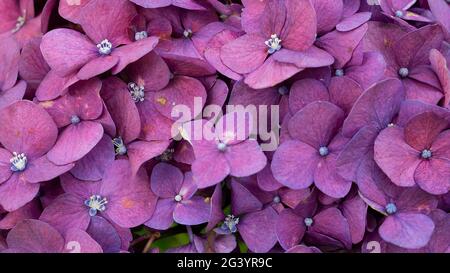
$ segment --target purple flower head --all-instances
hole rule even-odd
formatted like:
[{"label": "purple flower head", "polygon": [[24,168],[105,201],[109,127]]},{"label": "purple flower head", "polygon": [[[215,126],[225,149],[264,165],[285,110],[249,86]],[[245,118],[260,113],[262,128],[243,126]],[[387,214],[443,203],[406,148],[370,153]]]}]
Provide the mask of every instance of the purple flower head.
[{"label": "purple flower head", "polygon": [[378,24],[372,24],[369,29],[365,44],[366,50],[373,50],[380,51],[384,55],[387,66],[385,75],[389,77],[394,77],[400,79],[404,86],[407,99],[411,99],[420,100],[427,103],[435,104],[444,96],[438,79],[431,68],[429,58],[430,50],[440,48],[444,38],[442,28],[438,25],[429,25],[405,34],[402,30],[393,25],[388,27]]},{"label": "purple flower head", "polygon": [[42,221],[28,219],[30,220],[25,220],[16,225],[8,234],[6,241],[8,248],[2,252],[7,253],[99,253],[103,252],[99,244],[83,230],[75,229],[70,229],[66,232],[62,234],[50,225]]},{"label": "purple flower head", "polygon": [[351,244],[351,235],[349,225],[347,221],[339,209],[332,207],[325,209],[321,211],[317,211],[317,192],[312,192],[309,197],[305,199],[293,209],[286,209],[281,212],[276,221],[276,234],[281,245],[286,251],[299,243],[306,233],[310,238],[308,239],[320,245],[332,245],[339,248],[350,248]]},{"label": "purple flower head", "polygon": [[183,174],[179,169],[169,164],[163,162],[156,165],[153,169],[151,177],[151,187],[153,192],[159,197],[154,214],[145,224],[152,228],[163,230],[168,229],[174,221],[180,224],[187,225],[196,225],[208,222],[211,208],[209,199],[196,195],[197,188],[192,178],[192,173],[187,173]]},{"label": "purple flower head", "polygon": [[[2,109],[0,115],[0,122],[2,125],[0,132],[0,142],[4,148],[0,148],[0,203],[7,211],[14,211],[32,200],[38,192],[39,188],[39,183],[50,180],[66,172],[72,168],[74,164],[69,164],[61,166],[54,164],[47,158],[48,152],[53,146],[57,137],[57,128],[52,119],[44,109],[37,105],[29,101],[18,101],[7,107]],[[31,120],[25,117],[33,117]]]},{"label": "purple flower head", "polygon": [[375,150],[374,159],[386,175],[397,185],[403,187],[409,187],[417,185],[425,191],[434,194],[444,194],[448,192],[450,188],[450,177],[448,161],[450,157],[449,150],[450,143],[448,138],[450,131],[448,121],[438,116],[432,112],[425,112],[418,115],[408,121],[404,128],[398,127],[387,128],[380,133],[375,142]]},{"label": "purple flower head", "polygon": [[[205,120],[197,120],[188,124],[183,127],[184,134],[186,134],[187,140],[191,142],[195,153],[195,160],[192,165],[192,171],[195,184],[200,188],[205,188],[216,184],[222,181],[226,176],[231,175],[237,177],[243,177],[255,174],[265,167],[267,160],[258,143],[255,139],[248,138],[252,127],[251,114],[247,112],[238,110],[227,114],[221,117],[216,123],[214,128],[213,123]],[[200,127],[200,132],[196,131]],[[198,139],[199,133],[201,134]]]},{"label": "purple flower head", "polygon": [[10,104],[23,98],[26,90],[27,84],[23,81],[17,81],[19,66],[19,61],[20,57],[19,53],[20,49],[16,41],[13,38],[7,37],[5,38],[1,38],[0,49],[0,109]]},{"label": "purple flower head", "polygon": [[112,74],[117,74],[130,63],[137,60],[152,50],[156,45],[158,41],[158,37],[151,37],[134,42],[129,40],[127,29],[136,13],[135,7],[129,1],[123,0],[116,0],[112,1],[104,0],[92,0],[84,6],[80,13],[80,24],[87,35],[70,29],[56,29],[49,32],[42,38],[41,49],[43,55],[49,66],[60,76],[66,76],[72,73],[77,73],[77,77],[82,80],[85,80],[112,69]]},{"label": "purple flower head", "polygon": [[358,181],[359,190],[362,197],[368,205],[386,216],[378,231],[383,240],[404,248],[414,249],[422,247],[426,245],[430,239],[435,227],[434,223],[427,214],[437,206],[437,202],[434,197],[424,192],[417,187],[402,188],[395,186],[377,166],[374,162],[369,162],[367,167],[370,171],[370,175],[368,175]]},{"label": "purple flower head", "polygon": [[65,95],[54,100],[41,102],[40,105],[44,107],[52,117],[56,124],[62,130],[55,145],[50,151],[48,156],[49,160],[57,164],[65,164],[77,161],[90,152],[103,137],[104,129],[99,119],[103,112],[103,102],[99,94],[102,85],[100,80],[93,78],[92,80],[86,81],[82,81],[70,87]]},{"label": "purple flower head", "polygon": [[156,200],[156,196],[151,192],[145,170],[141,168],[136,175],[131,175],[130,163],[126,160],[115,160],[108,168],[100,182],[93,182],[81,181],[74,178],[69,174],[62,175],[62,183],[65,193],[61,195],[50,204],[43,212],[40,219],[51,224],[60,231],[64,231],[71,227],[76,227],[83,230],[87,229],[93,216],[99,215],[107,219],[118,226],[128,228],[140,225],[149,219],[155,210]]},{"label": "purple flower head", "polygon": [[352,137],[351,139],[339,155],[336,164],[338,172],[343,178],[353,181],[358,181],[358,175],[363,175],[368,171],[364,169],[364,161],[373,161],[373,145],[376,137],[381,130],[396,123],[394,119],[400,109],[400,105],[404,98],[404,93],[403,88],[399,80],[393,79],[387,79],[378,83],[367,90],[360,96],[353,106],[349,114],[343,123],[342,132],[346,137]]},{"label": "purple flower head", "polygon": [[[243,23],[242,27],[246,34],[222,46],[220,56],[223,63],[234,72],[245,75],[245,83],[255,89],[271,87],[287,79],[307,67],[319,67],[332,64],[334,60],[328,53],[313,46],[316,35],[316,13],[310,1],[271,0],[260,4],[252,4],[248,1],[244,3]],[[295,19],[302,18],[302,20]]]},{"label": "purple flower head", "polygon": [[[351,180],[346,180],[340,177],[336,171],[336,160],[339,153],[344,147],[348,140],[340,134],[338,132],[344,118],[344,112],[338,107],[326,101],[317,101],[309,104],[295,114],[289,121],[289,133],[293,140],[283,142],[274,154],[271,167],[274,176],[279,182],[288,187],[294,189],[303,189],[308,187],[314,183],[321,191],[330,196],[339,198],[345,196],[351,188]],[[304,178],[299,180],[299,176]]]}]

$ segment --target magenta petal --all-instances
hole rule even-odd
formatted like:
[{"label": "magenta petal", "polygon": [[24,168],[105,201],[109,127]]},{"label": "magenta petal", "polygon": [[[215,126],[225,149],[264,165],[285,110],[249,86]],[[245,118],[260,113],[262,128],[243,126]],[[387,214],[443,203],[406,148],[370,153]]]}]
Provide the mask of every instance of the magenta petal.
[{"label": "magenta petal", "polygon": [[252,88],[257,89],[272,87],[279,83],[280,83],[296,74],[297,73],[303,70],[303,68],[300,68],[295,65],[287,63],[280,62],[275,59],[276,52],[274,55],[269,57],[264,63],[264,64],[254,71],[247,75],[244,82]]},{"label": "magenta petal", "polygon": [[259,253],[264,253],[269,251],[276,244],[277,240],[275,229],[275,220],[277,216],[275,210],[271,207],[267,207],[266,209],[259,211],[247,214],[241,217],[238,226],[238,230],[244,241],[252,252]]},{"label": "magenta petal", "polygon": [[414,172],[421,161],[419,156],[419,152],[410,147],[404,140],[404,134],[402,129],[394,127],[395,128],[388,128],[382,131],[378,136],[375,142],[374,150],[375,152],[374,159],[380,167],[392,181],[395,184],[399,186],[411,186],[415,185],[414,178]]},{"label": "magenta petal", "polygon": [[[310,1],[300,0],[285,0],[284,2],[286,9],[286,18],[281,35],[283,47],[297,51],[302,51],[308,48],[313,44],[316,37],[316,30],[319,26],[319,20],[316,21],[316,13],[313,6]],[[279,32],[272,32],[268,35],[275,33],[281,33]],[[278,1],[274,3],[281,5]],[[280,10],[280,7],[274,8]],[[298,20],[301,16],[302,20]],[[328,3],[329,7],[332,4]],[[267,17],[267,14],[262,15]]]},{"label": "magenta petal", "polygon": [[349,77],[332,77],[329,87],[330,101],[337,105],[347,113],[350,111],[356,101],[359,97],[363,91],[363,88],[356,82]]},{"label": "magenta petal", "polygon": [[258,172],[264,168],[267,162],[267,160],[258,143],[256,140],[251,140],[251,139],[234,145],[230,145],[225,153],[225,157],[230,167],[230,174],[237,177],[242,177],[249,176]]},{"label": "magenta petal", "polygon": [[195,196],[188,200],[184,200],[178,203],[175,207],[173,214],[173,218],[177,223],[185,225],[196,225],[204,223],[208,221],[210,214],[210,206],[208,202],[203,197],[199,196]]},{"label": "magenta petal", "polygon": [[447,159],[431,158],[430,160],[421,162],[415,171],[414,176],[415,182],[425,191],[432,194],[438,195],[442,194],[446,194],[450,189],[450,161]]},{"label": "magenta petal", "polygon": [[[6,37],[8,38],[3,38],[0,47],[0,90],[6,90],[11,88],[16,83],[19,70],[19,61],[20,57],[19,54],[20,48],[16,41],[10,37]],[[10,12],[9,10],[6,12]]]},{"label": "magenta petal", "polygon": [[5,210],[9,211],[13,211],[18,209],[23,206],[27,203],[31,201],[37,194],[39,190],[39,184],[29,183],[21,176],[14,173],[9,179],[0,185],[0,204]]},{"label": "magenta petal", "polygon": [[311,232],[318,233],[322,235],[328,236],[334,239],[338,240],[347,248],[351,248],[351,236],[349,226],[347,221],[339,210],[335,208],[329,208],[322,211],[316,215],[313,219],[313,223],[310,229]]},{"label": "magenta petal", "polygon": [[257,173],[257,179],[258,185],[262,190],[267,191],[274,191],[282,187],[283,185],[276,180],[273,176],[271,169],[271,164],[267,164],[264,168],[264,169]]},{"label": "magenta petal", "polygon": [[65,240],[65,252],[72,253],[102,253],[103,251],[100,245],[86,232],[80,229],[72,228],[67,231],[64,236]]},{"label": "magenta petal", "polygon": [[233,215],[239,215],[256,211],[262,209],[263,205],[247,188],[238,182],[231,180],[231,193],[232,211]]},{"label": "magenta petal", "polygon": [[424,247],[429,242],[435,226],[432,220],[427,216],[422,214],[406,213],[399,213],[393,216],[387,217],[379,229],[379,233],[383,240],[404,248],[413,249]]},{"label": "magenta petal", "polygon": [[366,229],[367,213],[367,205],[359,195],[355,194],[352,198],[348,198],[342,205],[342,212],[344,216],[348,221],[352,240],[352,244],[356,244],[362,241],[364,237]]},{"label": "magenta petal", "polygon": [[129,64],[134,62],[138,60],[154,49],[158,43],[158,38],[154,36],[148,38],[137,41],[130,44],[119,47],[113,50],[112,55],[119,58],[117,65],[112,69],[112,74],[116,74],[120,72]]},{"label": "magenta petal", "polygon": [[156,207],[153,216],[146,222],[145,223],[146,226],[156,229],[161,230],[165,230],[169,228],[172,224],[173,222],[173,212],[175,208],[176,204],[176,202],[171,198],[167,199],[159,199],[156,205]]},{"label": "magenta petal", "polygon": [[316,168],[319,158],[318,152],[310,146],[300,141],[286,141],[278,148],[273,157],[271,166],[272,172],[276,180],[282,184],[292,189],[302,189],[310,186],[313,182],[314,172]]},{"label": "magenta petal", "polygon": [[334,29],[341,19],[344,5],[343,0],[332,1],[331,3],[325,0],[313,0],[314,8],[317,14],[317,33],[325,33],[330,31]]},{"label": "magenta petal", "polygon": [[75,163],[75,167],[70,171],[73,176],[81,180],[96,181],[100,180],[105,172],[108,166],[113,162],[115,158],[114,147],[111,138],[106,135],[104,135],[94,148],[87,154]]},{"label": "magenta petal", "polygon": [[22,207],[14,211],[7,213],[0,221],[0,229],[7,230],[11,229],[23,220],[28,219],[37,219],[41,213],[41,206],[38,200],[34,198],[34,200],[26,204]]},{"label": "magenta petal", "polygon": [[289,95],[289,109],[293,115],[310,103],[316,101],[329,101],[329,96],[328,91],[325,85],[320,81],[313,79],[303,79],[295,82],[291,87]]},{"label": "magenta petal", "polygon": [[11,165],[10,160],[12,156],[12,153],[5,149],[1,148],[0,149],[0,184],[9,179],[13,173],[11,170]]},{"label": "magenta petal", "polygon": [[347,195],[350,190],[352,183],[350,180],[346,180],[339,176],[336,169],[336,162],[337,154],[331,153],[324,159],[320,160],[315,171],[314,178],[315,184],[320,191],[331,197],[337,198],[341,198]]},{"label": "magenta petal", "polygon": [[81,20],[80,14],[83,7],[92,0],[68,0],[64,1],[59,1],[59,5],[58,10],[59,14],[65,19],[74,23],[79,23]]},{"label": "magenta petal", "polygon": [[183,182],[184,176],[182,172],[176,167],[166,163],[162,162],[154,166],[152,171],[151,178],[151,188],[154,193],[159,197],[164,198],[174,198],[180,191]]},{"label": "magenta petal", "polygon": [[17,248],[29,253],[57,253],[62,251],[64,244],[64,240],[60,233],[47,223],[37,220],[33,220],[25,220],[17,225],[16,227],[9,232],[6,241],[9,248]]},{"label": "magenta petal", "polygon": [[42,39],[41,45],[40,47],[43,55],[49,66],[61,76],[65,76],[71,74],[96,57],[98,53],[94,44],[84,35],[76,31],[67,29],[56,29],[47,33]]},{"label": "magenta petal", "polygon": [[349,31],[354,29],[358,27],[367,22],[371,18],[372,14],[371,12],[358,12],[360,13],[355,13],[355,14],[344,19],[336,25],[336,29],[339,31]]},{"label": "magenta petal", "polygon": [[67,164],[78,160],[90,152],[101,139],[103,136],[103,128],[100,123],[89,121],[83,121],[75,125],[69,125],[60,135],[54,147],[47,154],[49,160],[56,164]]},{"label": "magenta petal", "polygon": [[303,218],[297,215],[291,210],[286,209],[281,212],[277,218],[275,226],[276,226],[276,232],[278,240],[283,248],[287,250],[291,248],[300,242],[305,232],[306,228],[302,222]]},{"label": "magenta petal", "polygon": [[159,55],[152,51],[141,58],[137,61],[133,63],[129,64],[125,70],[126,74],[138,85],[144,86],[144,89],[157,91],[162,89],[169,83],[170,79],[170,72],[169,68],[163,59]]},{"label": "magenta petal", "polygon": [[64,95],[68,87],[75,83],[79,80],[74,73],[67,76],[63,77],[58,76],[54,70],[50,70],[45,76],[42,80],[36,91],[36,98],[40,101],[53,100],[60,96]]},{"label": "magenta petal", "polygon": [[66,193],[61,195],[54,200],[50,205],[45,208],[40,217],[40,220],[44,221],[50,224],[61,232],[63,233],[71,228],[78,228],[84,230],[88,227],[90,219],[88,211],[89,208],[84,204],[84,200],[71,194]]},{"label": "magenta petal", "polygon": [[[443,106],[445,107],[449,107],[450,105],[450,74],[448,68],[448,63],[444,57],[438,50],[434,49],[433,48],[430,52],[430,59],[431,65],[439,80],[445,97]],[[448,7],[447,9],[448,13],[450,13],[450,9]],[[449,22],[449,30],[450,28],[450,20],[446,20]]]},{"label": "magenta petal", "polygon": [[169,145],[169,141],[149,141],[151,142],[143,141],[134,141],[127,146],[127,155],[129,159],[131,167],[132,173],[135,174],[142,165],[146,162],[157,156],[161,155],[166,150]]},{"label": "magenta petal", "polygon": [[[96,43],[100,43],[102,40],[107,39],[116,47],[121,44],[125,44],[130,41],[127,30],[132,20],[136,15],[136,10],[133,4],[125,0],[93,0],[84,6],[79,15],[80,21],[79,23],[87,35]],[[103,22],[100,24],[97,22]]]},{"label": "magenta petal", "polygon": [[223,63],[227,66],[232,70],[238,73],[249,73],[253,71],[262,65],[268,54],[267,50],[267,46],[264,44],[265,40],[264,38],[258,35],[252,34],[247,34],[240,37],[235,40],[228,43],[224,45],[221,49],[220,55]]},{"label": "magenta petal", "polygon": [[95,58],[86,63],[77,73],[77,77],[82,80],[88,80],[109,70],[113,67],[119,62],[119,58],[115,56],[102,56]]},{"label": "magenta petal", "polygon": [[73,168],[74,164],[70,163],[70,164],[60,166],[56,165],[49,161],[46,155],[43,156],[32,161],[27,165],[27,167],[23,173],[24,179],[31,183],[36,183],[50,180],[57,177]]},{"label": "magenta petal", "polygon": [[[57,129],[55,124],[50,116],[43,108],[30,101],[19,101],[1,110],[0,119],[0,124],[2,124],[2,130],[0,130],[0,143],[11,152],[25,153],[29,161],[30,160],[42,156],[53,146],[57,135]],[[33,119],[27,118],[28,117],[33,117]]]},{"label": "magenta petal", "polygon": [[134,227],[142,224],[151,217],[155,209],[157,198],[150,189],[147,174],[144,169],[140,169],[138,173],[134,176],[131,175],[130,163],[126,160],[115,160],[109,167],[103,178],[100,195],[109,197],[109,201],[105,214],[115,223],[121,227],[128,228]]},{"label": "magenta petal", "polygon": [[16,85],[9,89],[8,90],[0,91],[0,109],[5,107],[15,102],[20,100],[24,97],[27,87],[27,86],[26,82],[21,80]]},{"label": "magenta petal", "polygon": [[304,51],[294,51],[287,49],[282,49],[274,54],[273,57],[276,61],[293,64],[300,68],[311,68],[327,66],[333,64],[335,58],[325,51],[314,46],[312,46]]},{"label": "magenta petal", "polygon": [[102,249],[104,253],[116,253],[120,251],[122,242],[121,243],[121,238],[119,234],[114,225],[104,218],[99,216],[93,216],[86,231],[98,244],[100,244]]}]

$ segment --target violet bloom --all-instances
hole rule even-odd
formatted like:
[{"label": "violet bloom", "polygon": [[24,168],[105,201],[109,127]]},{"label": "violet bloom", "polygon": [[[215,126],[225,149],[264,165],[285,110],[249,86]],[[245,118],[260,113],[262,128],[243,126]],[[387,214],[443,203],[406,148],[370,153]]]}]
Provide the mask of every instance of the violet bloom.
[{"label": "violet bloom", "polygon": [[336,165],[339,175],[348,180],[357,182],[360,177],[368,174],[369,170],[364,169],[364,161],[373,161],[373,147],[375,139],[380,131],[389,126],[393,126],[395,117],[400,109],[400,105],[404,99],[404,90],[400,81],[396,79],[386,79],[374,85],[363,93],[354,104],[349,114],[343,123],[342,132],[346,137],[352,138],[338,156]]},{"label": "violet bloom", "polygon": [[364,45],[366,51],[379,51],[384,55],[387,65],[385,76],[392,77],[400,79],[404,86],[407,99],[419,100],[426,103],[436,104],[443,96],[439,81],[430,66],[429,55],[431,49],[439,49],[444,39],[442,28],[438,25],[429,25],[405,34],[395,26],[372,23],[369,28],[368,34],[365,39]]},{"label": "violet bloom", "polygon": [[5,253],[99,253],[103,252],[99,244],[85,232],[85,231],[73,228],[62,234],[49,224],[38,220],[33,220],[29,219],[21,222],[10,231],[6,239],[7,249],[2,252]]},{"label": "violet bloom", "polygon": [[234,72],[245,75],[245,83],[255,89],[271,87],[287,79],[307,67],[318,67],[330,65],[334,61],[332,56],[326,52],[312,45],[316,37],[316,13],[310,1],[300,0],[270,0],[265,3],[252,4],[250,0],[244,3],[244,10],[242,22],[242,27],[246,34],[224,45],[221,49],[220,57],[223,63]]},{"label": "violet bloom", "polygon": [[[55,165],[47,158],[48,152],[53,146],[56,140],[58,131],[56,125],[46,111],[39,106],[29,101],[18,101],[5,108],[0,111],[0,122],[2,125],[0,132],[0,142],[4,148],[0,148],[0,204],[5,209],[9,211],[13,211],[21,207],[30,201],[37,195],[40,186],[38,182],[48,181],[66,172],[72,168],[74,164],[69,164],[62,166]],[[24,117],[33,117],[31,120]]]},{"label": "violet bloom", "polygon": [[116,134],[112,141],[114,153],[118,158],[126,156],[129,159],[133,173],[136,173],[139,168],[147,161],[162,154],[168,147],[170,143],[166,140],[162,141],[150,141],[140,140],[141,132],[141,120],[136,103],[130,96],[130,92],[126,84],[117,78],[113,77],[104,81],[101,94],[116,126]]},{"label": "violet bloom", "polygon": [[75,179],[70,174],[66,174],[61,177],[62,183],[65,193],[61,195],[45,208],[40,219],[51,224],[60,231],[65,231],[71,227],[75,227],[83,230],[87,229],[92,217],[98,215],[107,219],[119,226],[129,228],[137,226],[143,223],[149,219],[153,213],[156,203],[156,197],[150,190],[147,174],[142,167],[135,176],[131,175],[130,163],[126,160],[115,160],[109,167],[101,182],[88,182]]},{"label": "violet bloom", "polygon": [[128,36],[127,29],[136,13],[134,5],[126,0],[92,0],[82,9],[80,14],[81,20],[80,24],[86,35],[71,29],[56,29],[49,32],[42,37],[41,50],[43,55],[49,66],[60,76],[66,76],[72,73],[77,73],[77,77],[82,80],[89,79],[111,69],[113,74],[119,73],[126,65],[137,60],[152,50],[156,45],[158,41],[158,37],[150,37],[135,42],[131,42]]},{"label": "violet bloom", "polygon": [[373,161],[365,163],[370,170],[370,174],[359,180],[358,185],[361,196],[369,206],[386,216],[383,222],[379,227],[378,231],[380,236],[386,241],[401,247],[412,249],[423,247],[429,242],[435,226],[432,220],[428,215],[437,205],[436,199],[432,196],[424,192],[417,187],[402,188],[395,186],[377,166]]},{"label": "violet bloom", "polygon": [[59,128],[63,128],[54,147],[49,151],[48,159],[56,164],[65,164],[77,161],[87,154],[102,138],[104,133],[104,129],[99,119],[103,111],[103,102],[99,94],[102,84],[100,80],[95,78],[87,81],[82,81],[70,87],[65,95],[54,100],[41,102],[40,105],[44,107],[51,116]]},{"label": "violet bloom", "polygon": [[235,111],[222,116],[216,123],[214,128],[212,123],[205,120],[197,120],[182,128],[185,130],[181,133],[187,134],[187,140],[192,144],[195,155],[195,160],[192,165],[192,170],[195,184],[200,188],[205,188],[221,182],[226,176],[231,175],[237,177],[246,177],[257,173],[265,167],[267,160],[257,141],[248,137],[252,128],[251,121],[251,117],[245,112]]},{"label": "violet bloom", "polygon": [[219,21],[216,14],[213,10],[199,11],[195,11],[183,10],[171,8],[166,10],[168,18],[172,18],[172,39],[162,39],[155,50],[160,56],[164,58],[172,70],[178,74],[197,77],[211,75],[217,71],[204,59],[203,53],[210,39],[217,33],[226,29],[235,29]]},{"label": "violet bloom", "polygon": [[30,39],[42,35],[41,30],[41,16],[35,17],[34,0],[23,0],[19,1],[15,0],[5,0],[0,2],[0,13],[3,15],[0,19],[0,33],[2,37],[11,36],[19,43],[21,47]]},{"label": "violet bloom", "polygon": [[230,234],[238,232],[250,250],[255,253],[266,252],[270,251],[273,248],[277,241],[275,230],[275,223],[277,215],[277,212],[270,206],[263,208],[263,204],[255,197],[251,195],[249,199],[248,190],[238,182],[232,180],[231,215],[226,216],[222,225],[215,229],[216,233],[221,234]]},{"label": "violet bloom", "polygon": [[449,161],[450,157],[450,144],[449,139],[450,133],[448,121],[438,116],[432,112],[426,112],[417,115],[409,120],[403,128],[397,126],[384,129],[379,135],[376,140],[374,149],[375,153],[374,158],[377,163],[386,175],[397,185],[403,187],[409,187],[417,185],[425,191],[434,194],[444,194],[448,192],[450,188],[450,165]]},{"label": "violet bloom", "polygon": [[26,81],[17,81],[18,72],[19,68],[20,50],[19,46],[15,40],[11,38],[8,37],[0,39],[0,109],[10,104],[23,98],[27,87]]},{"label": "violet bloom", "polygon": [[336,159],[340,152],[344,147],[348,140],[338,132],[344,119],[344,112],[338,107],[331,103],[324,101],[317,101],[309,104],[301,110],[296,113],[289,121],[289,133],[292,139],[282,143],[274,154],[271,167],[274,176],[279,182],[288,187],[294,189],[303,189],[308,187],[314,182],[319,189],[326,194],[332,197],[338,198],[343,197],[349,192],[352,182],[339,176],[336,171]]},{"label": "violet bloom", "polygon": [[[189,121],[201,113],[202,109],[194,104],[196,98],[201,99],[200,104],[202,108],[206,101],[206,90],[202,83],[198,80],[191,77],[180,75],[174,76],[165,62],[160,56],[153,52],[151,52],[136,62],[129,65],[126,69],[126,73],[129,78],[129,82],[127,83],[130,99],[135,102],[138,111],[140,115],[141,122],[142,138],[149,141],[154,140],[168,140],[173,137],[172,128],[176,120],[180,122],[179,116],[172,116],[172,109],[179,105],[184,105],[188,107],[190,115],[187,117],[181,117],[183,122]],[[123,88],[123,83],[116,83],[117,87]]]},{"label": "violet bloom", "polygon": [[153,169],[151,177],[151,189],[159,198],[153,216],[144,224],[155,229],[164,230],[168,229],[174,221],[180,224],[187,225],[196,225],[204,223],[208,221],[210,214],[210,200],[200,196],[196,196],[197,186],[195,185],[190,172],[183,174],[178,168],[163,162],[156,165]]}]

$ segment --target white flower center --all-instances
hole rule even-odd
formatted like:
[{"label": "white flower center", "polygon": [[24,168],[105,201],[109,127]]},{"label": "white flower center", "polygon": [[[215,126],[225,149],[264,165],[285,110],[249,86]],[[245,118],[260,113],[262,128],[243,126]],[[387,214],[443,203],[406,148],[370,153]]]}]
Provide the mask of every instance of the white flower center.
[{"label": "white flower center", "polygon": [[24,153],[22,153],[18,154],[17,152],[13,152],[13,156],[10,160],[11,165],[10,169],[14,172],[18,172],[22,171],[26,168],[27,162],[27,158]]},{"label": "white flower center", "polygon": [[185,31],[184,29],[183,35],[185,38],[189,38],[192,37],[193,32],[192,31],[191,29],[186,29]]},{"label": "white flower center", "polygon": [[112,44],[108,39],[104,39],[104,40],[100,42],[97,46],[99,53],[103,55],[109,55],[111,53],[112,49]]},{"label": "white flower center", "polygon": [[177,194],[174,199],[176,202],[180,202],[182,200],[182,196],[178,194]]},{"label": "white flower center", "polygon": [[113,143],[115,148],[115,154],[118,155],[125,155],[127,153],[127,149],[124,143],[122,138],[121,137],[117,137],[112,140]]},{"label": "white flower center", "polygon": [[99,195],[92,195],[89,199],[85,200],[84,204],[89,207],[89,215],[91,216],[95,216],[99,210],[101,212],[105,211],[106,207],[107,202],[108,203],[107,199]]},{"label": "white flower center", "polygon": [[136,103],[144,101],[145,97],[144,87],[137,84],[133,82],[129,82],[131,83],[128,83],[128,87],[130,94],[132,98]]},{"label": "white flower center", "polygon": [[24,25],[26,21],[25,15],[26,13],[25,9],[22,14],[22,15],[17,18],[16,24],[13,30],[12,29],[12,33],[15,33],[19,31]]},{"label": "white flower center", "polygon": [[141,32],[136,32],[135,35],[135,39],[136,41],[144,39],[148,37],[148,33],[145,31],[139,31]]},{"label": "white flower center", "polygon": [[270,39],[266,40],[265,42],[266,46],[268,46],[269,47],[268,52],[270,54],[272,54],[277,51],[281,49],[281,42],[282,40],[278,38],[276,34],[272,34]]}]

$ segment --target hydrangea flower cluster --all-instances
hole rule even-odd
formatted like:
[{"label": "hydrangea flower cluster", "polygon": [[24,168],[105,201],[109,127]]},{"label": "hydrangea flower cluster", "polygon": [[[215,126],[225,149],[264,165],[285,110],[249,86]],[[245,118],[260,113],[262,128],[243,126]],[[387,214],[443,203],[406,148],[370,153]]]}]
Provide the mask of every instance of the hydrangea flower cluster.
[{"label": "hydrangea flower cluster", "polygon": [[[0,252],[135,252],[222,253],[237,252],[308,253],[331,252],[450,252],[450,4],[448,0],[98,0],[1,0],[0,5]],[[277,146],[267,150],[269,138],[259,130],[256,134],[245,128],[269,123]],[[237,124],[241,111],[225,111],[230,106],[255,107],[256,112],[243,112],[244,130]],[[209,137],[197,137],[194,128],[208,129]],[[213,107],[223,110],[223,115],[208,114]]]}]

